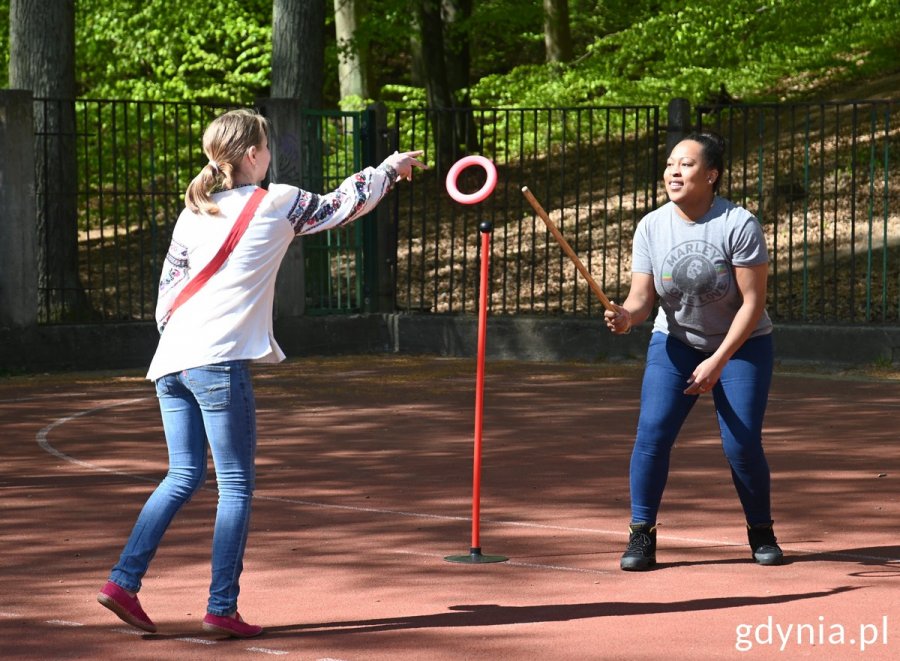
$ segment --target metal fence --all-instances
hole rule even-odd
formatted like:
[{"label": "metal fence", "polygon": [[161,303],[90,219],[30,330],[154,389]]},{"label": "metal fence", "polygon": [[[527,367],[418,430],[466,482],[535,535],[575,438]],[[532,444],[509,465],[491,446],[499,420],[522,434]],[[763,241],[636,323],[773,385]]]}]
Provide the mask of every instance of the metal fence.
[{"label": "metal fence", "polygon": [[[364,271],[364,231],[366,223],[364,219],[346,226],[304,237],[305,284],[305,310],[307,314],[330,314],[360,311],[363,305]],[[367,136],[375,129],[371,125],[373,118],[368,112],[311,111],[304,113],[300,134],[302,142],[301,170],[296,180],[304,187],[317,192],[335,190],[349,174],[359,171],[369,160]]]},{"label": "metal fence", "polygon": [[[100,100],[69,100],[35,99],[37,196],[39,241],[39,323],[126,321],[153,320],[158,280],[175,221],[183,207],[184,189],[206,161],[201,149],[202,131],[215,116],[232,106],[210,104]],[[305,114],[300,121],[297,170],[289,176],[313,190],[330,189],[362,166],[367,114],[319,111]],[[360,306],[362,281],[362,223],[308,237],[304,249],[307,275],[306,310],[312,313],[356,311]]]},{"label": "metal fence", "polygon": [[[400,190],[397,197],[397,305],[400,310],[451,313],[473,312],[476,308],[479,251],[478,224],[489,219],[494,227],[490,298],[492,311],[505,314],[595,314],[600,306],[523,197],[521,187],[528,186],[611,297],[621,300],[628,282],[631,234],[642,214],[656,205],[659,192],[659,109],[655,107],[608,107],[604,108],[475,110],[457,113],[442,122],[434,111],[410,110],[397,112],[394,119],[400,149],[424,149],[433,171],[416,177],[414,185]],[[491,159],[498,168],[498,182],[493,194],[483,203],[467,207],[450,200],[444,181],[454,151],[441,147],[441,126],[457,129],[447,142],[458,151],[474,151]],[[478,190],[484,182],[484,172],[477,168],[464,170],[457,183],[461,191]]]},{"label": "metal fence", "polygon": [[900,188],[899,183],[900,123],[895,102],[869,100],[825,103],[742,105],[698,109],[697,124],[715,129],[725,137],[730,147],[722,193],[753,211],[767,230],[771,260],[768,309],[776,320],[806,322],[896,322],[900,317]]},{"label": "metal fence", "polygon": [[[37,127],[36,179],[40,250],[45,259],[39,260],[39,322],[46,323],[73,321],[136,321],[153,319],[158,279],[174,223],[183,205],[184,189],[203,164],[203,155],[199,147],[204,126],[225,107],[184,103],[89,100],[65,101],[37,99],[35,112]],[[77,232],[77,271],[65,258],[65,247],[72,242],[72,231]],[[60,161],[71,156],[70,163]]]},{"label": "metal fence", "polygon": [[[583,281],[524,201],[519,189],[524,185],[531,189],[612,300],[623,300],[630,280],[631,238],[639,218],[666,200],[660,183],[668,134],[655,107],[474,111],[469,117],[476,140],[459,136],[452,142],[490,157],[498,166],[499,181],[494,195],[475,208],[455,204],[444,190],[439,143],[429,132],[466,125],[461,120],[435,121],[428,110],[398,112],[395,120],[399,147],[432,149],[440,166],[398,195],[397,307],[405,312],[470,313],[477,308],[478,223],[485,218],[494,224],[490,303],[492,313],[599,315],[603,311]],[[713,128],[725,136],[729,149],[721,193],[755,213],[763,225],[770,249],[769,312],[778,321],[814,323],[896,322],[900,317],[900,211],[896,155],[900,146],[900,124],[892,101],[851,101],[809,104],[697,107],[694,128]],[[477,170],[459,188],[476,191],[484,180]]]},{"label": "metal fence", "polygon": [[[623,300],[629,286],[632,233],[641,216],[666,200],[661,184],[667,129],[659,107],[640,107],[480,109],[443,113],[421,109],[396,111],[383,128],[397,149],[424,149],[432,168],[396,190],[390,202],[395,248],[393,263],[395,309],[406,312],[473,313],[478,304],[479,222],[493,222],[490,305],[493,313],[597,316],[601,307],[524,199],[520,188],[528,185],[612,300]],[[851,101],[809,104],[728,106],[696,109],[694,125],[718,129],[730,146],[721,193],[757,214],[767,234],[771,259],[768,309],[777,321],[837,323],[892,323],[900,320],[900,225],[896,158],[900,137],[895,101]],[[35,100],[37,183],[39,217],[41,322],[152,320],[159,272],[186,184],[202,165],[200,143],[203,127],[225,107],[184,103],[81,100],[64,102]],[[359,228],[347,228],[343,234],[307,240],[307,309],[311,312],[358,311],[362,262]],[[337,114],[318,119],[302,149],[309,153],[320,147],[312,189],[326,190],[360,165],[359,139],[374,128]],[[497,165],[499,180],[493,195],[477,206],[459,205],[445,192],[444,175],[462,153],[482,153]],[[460,190],[476,190],[484,180],[478,168],[469,168],[459,177]]]}]

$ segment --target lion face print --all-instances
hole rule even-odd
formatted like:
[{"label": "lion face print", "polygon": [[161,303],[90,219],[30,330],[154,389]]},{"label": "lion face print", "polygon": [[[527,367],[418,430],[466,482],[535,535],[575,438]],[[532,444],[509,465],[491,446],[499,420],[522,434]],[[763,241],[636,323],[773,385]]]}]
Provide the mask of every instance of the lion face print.
[{"label": "lion face print", "polygon": [[712,244],[704,241],[689,241],[674,247],[665,257],[663,271],[661,277],[664,295],[680,300],[683,306],[702,307],[720,299],[728,292],[732,279],[731,270],[723,253]]}]

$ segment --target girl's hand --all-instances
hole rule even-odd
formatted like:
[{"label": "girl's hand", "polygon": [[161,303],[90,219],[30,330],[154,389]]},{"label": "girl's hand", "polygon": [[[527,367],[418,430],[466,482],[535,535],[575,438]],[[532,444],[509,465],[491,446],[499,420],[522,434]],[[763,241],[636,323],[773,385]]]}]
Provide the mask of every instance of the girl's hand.
[{"label": "girl's hand", "polygon": [[398,180],[412,180],[412,174],[415,168],[428,169],[427,165],[418,159],[424,152],[421,150],[406,152],[395,152],[386,158],[384,162],[395,170],[398,175]]}]

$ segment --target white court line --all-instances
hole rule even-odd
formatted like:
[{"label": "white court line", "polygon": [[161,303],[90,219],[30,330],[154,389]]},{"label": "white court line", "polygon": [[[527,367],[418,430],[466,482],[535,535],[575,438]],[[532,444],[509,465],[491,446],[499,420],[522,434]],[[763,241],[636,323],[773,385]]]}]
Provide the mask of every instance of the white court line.
[{"label": "white court line", "polygon": [[[54,448],[50,443],[48,438],[50,431],[74,419],[97,412],[146,400],[150,397],[141,397],[107,404],[60,418],[40,430],[35,437],[39,446],[48,453],[60,459],[91,470],[109,473],[141,481],[158,482],[157,479],[107,468],[74,458]],[[338,510],[403,517],[457,522],[462,521],[471,521],[471,517],[432,514],[399,510],[324,503],[300,499],[254,494],[254,499],[293,504],[328,510]],[[522,527],[536,529],[618,536],[626,536],[628,531],[596,528],[543,524],[526,521],[496,520],[482,519],[483,523],[500,526]],[[790,552],[795,553],[846,558],[889,563],[900,562],[900,558],[891,558],[848,553],[838,551],[832,552],[813,549],[800,549],[791,547]],[[715,539],[679,536],[660,533],[659,539],[681,542],[742,548],[746,544]]]},{"label": "white court line", "polygon": [[81,622],[76,622],[63,620],[54,619],[50,620],[46,620],[45,623],[57,626],[72,627],[80,627],[84,626]]},{"label": "white court line", "polygon": [[148,396],[134,399],[124,400],[85,410],[58,419],[41,429],[36,436],[37,443],[46,452],[62,460],[91,470],[109,473],[143,481],[157,482],[158,480],[122,471],[111,469],[77,459],[56,449],[49,443],[48,436],[50,431],[74,419],[97,412],[108,409],[135,403],[149,399]]},{"label": "white court line", "polygon": [[174,640],[194,644],[211,645],[215,645],[217,641],[213,640],[193,637],[179,637]]}]

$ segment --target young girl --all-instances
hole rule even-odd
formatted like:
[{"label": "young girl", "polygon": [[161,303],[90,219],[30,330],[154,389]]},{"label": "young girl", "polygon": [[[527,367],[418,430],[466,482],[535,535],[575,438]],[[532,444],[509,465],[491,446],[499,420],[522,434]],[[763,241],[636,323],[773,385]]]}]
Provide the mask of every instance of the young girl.
[{"label": "young girl", "polygon": [[175,311],[172,306],[178,296],[216,255],[238,218],[265,177],[270,163],[268,122],[264,117],[249,110],[234,110],[217,117],[204,132],[203,149],[209,161],[186,189],[184,210],[177,221],[161,276],[156,316],[161,337],[147,376],[155,383],[169,455],[168,474],[146,502],[119,559],[97,599],[127,623],[152,633],[157,628],[141,607],[136,593],[170,521],[206,479],[207,442],[212,452],[219,495],[212,545],[212,576],[204,630],[241,638],[260,635],[262,627],[245,623],[237,611],[242,560],[248,533],[255,478],[256,427],[254,399],[249,368],[250,361],[278,362],[286,358],[273,337],[272,311],[275,281],[279,266],[294,236],[335,228],[370,213],[400,179],[411,179],[413,169],[427,167],[416,158],[423,152],[395,153],[378,166],[354,174],[328,195],[318,195],[288,185],[272,184],[260,200],[245,231],[221,267]]}]

